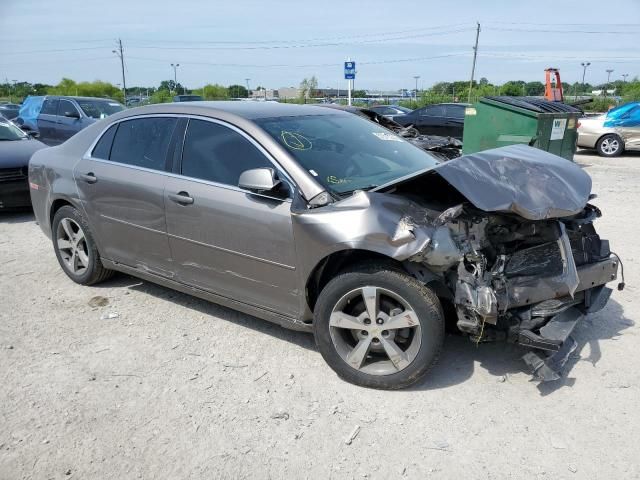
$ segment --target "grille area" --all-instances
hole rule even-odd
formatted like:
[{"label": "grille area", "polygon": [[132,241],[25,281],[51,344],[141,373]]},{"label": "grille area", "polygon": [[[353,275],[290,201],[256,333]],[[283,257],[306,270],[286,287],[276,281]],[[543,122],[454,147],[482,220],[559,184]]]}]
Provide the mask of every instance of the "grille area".
[{"label": "grille area", "polygon": [[515,252],[509,259],[505,268],[506,277],[525,276],[535,276],[539,275],[550,276],[562,273],[563,265],[559,247],[557,242],[550,242],[520,250]]},{"label": "grille area", "polygon": [[18,168],[0,169],[0,182],[6,182],[22,180],[26,180],[28,175],[27,167],[22,167]]}]

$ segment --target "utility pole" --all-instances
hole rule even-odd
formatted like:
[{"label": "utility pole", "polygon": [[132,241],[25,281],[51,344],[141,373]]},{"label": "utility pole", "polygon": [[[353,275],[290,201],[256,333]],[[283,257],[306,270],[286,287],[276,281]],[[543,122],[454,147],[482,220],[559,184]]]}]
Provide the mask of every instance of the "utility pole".
[{"label": "utility pole", "polygon": [[625,83],[627,82],[627,78],[629,74],[625,74],[627,73],[621,75],[623,78],[623,82]]},{"label": "utility pole", "polygon": [[250,95],[249,90],[249,82],[251,79],[249,78],[245,78],[247,91],[247,97],[248,99]]},{"label": "utility pole", "polygon": [[174,82],[175,92],[177,96],[179,94],[177,84],[178,86],[177,79],[177,68],[181,65],[178,63],[174,64],[172,63],[170,64],[174,71]]},{"label": "utility pole", "polygon": [[126,106],[126,84],[125,73],[124,60],[123,47],[121,39],[118,39],[118,50],[113,50],[112,53],[116,54],[120,58],[121,62],[122,80],[123,98]]},{"label": "utility pole", "polygon": [[607,83],[605,89],[604,96],[606,97],[608,92],[607,92],[610,82],[610,77],[611,73],[615,70],[611,69],[607,69],[606,71],[608,75],[607,79]]},{"label": "utility pole", "polygon": [[582,62],[581,65],[583,68],[582,85],[582,89],[584,95],[585,92],[585,76],[587,67],[590,65],[590,62]]},{"label": "utility pole", "polygon": [[480,29],[480,24],[478,21],[477,24],[475,44],[473,48],[474,53],[473,58],[472,68],[468,96],[468,102],[466,103],[471,103],[471,94],[473,83],[475,71],[477,54],[478,48],[478,44]]},{"label": "utility pole", "polygon": [[418,80],[420,77],[421,76],[417,75],[413,77],[415,81],[414,100],[416,107],[417,109],[417,98],[418,84]]}]

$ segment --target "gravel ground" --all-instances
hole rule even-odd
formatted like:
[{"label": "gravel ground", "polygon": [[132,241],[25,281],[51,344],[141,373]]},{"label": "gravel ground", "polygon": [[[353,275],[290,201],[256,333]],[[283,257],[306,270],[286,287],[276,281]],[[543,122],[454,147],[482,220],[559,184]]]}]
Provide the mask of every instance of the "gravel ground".
[{"label": "gravel ground", "polygon": [[[625,292],[615,291],[609,305],[577,327],[578,348],[564,380],[540,387],[524,369],[519,348],[502,344],[475,345],[458,336],[448,336],[443,357],[427,379],[415,388],[395,393],[358,388],[339,380],[323,361],[310,335],[288,331],[267,322],[123,275],[97,287],[81,287],[68,280],[58,266],[51,245],[28,214],[2,214],[0,221],[0,479],[259,478],[554,478],[639,478],[640,470],[636,440],[640,429],[638,319],[640,300],[634,300],[640,279],[634,265],[640,261],[637,236],[640,231],[640,155],[605,160],[586,153],[576,157],[592,176],[598,204],[605,215],[596,223],[600,233],[624,259],[628,283]],[[95,297],[105,297],[108,305],[98,306]]]}]

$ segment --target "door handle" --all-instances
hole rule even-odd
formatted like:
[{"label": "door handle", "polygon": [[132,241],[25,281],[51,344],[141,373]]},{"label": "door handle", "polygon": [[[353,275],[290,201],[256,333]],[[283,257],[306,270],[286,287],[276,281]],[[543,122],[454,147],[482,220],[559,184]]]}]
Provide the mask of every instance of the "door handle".
[{"label": "door handle", "polygon": [[86,182],[86,183],[93,184],[97,182],[97,178],[94,174],[93,172],[88,172],[90,173],[80,175],[80,178]]},{"label": "door handle", "polygon": [[168,194],[168,198],[176,203],[183,205],[187,205],[195,203],[194,202],[194,198],[190,197],[188,193],[184,191],[182,191],[175,194]]}]

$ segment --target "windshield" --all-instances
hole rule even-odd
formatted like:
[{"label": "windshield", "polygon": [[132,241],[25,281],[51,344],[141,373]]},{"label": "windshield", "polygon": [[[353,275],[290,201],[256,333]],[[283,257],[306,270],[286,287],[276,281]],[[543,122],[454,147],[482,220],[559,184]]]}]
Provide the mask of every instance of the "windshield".
[{"label": "windshield", "polygon": [[124,108],[120,103],[110,100],[82,100],[76,99],[77,103],[85,114],[89,117],[96,119],[106,118],[108,116],[123,110]]},{"label": "windshield", "polygon": [[394,108],[405,113],[409,113],[413,111],[412,110],[408,108],[400,106],[394,106]]},{"label": "windshield", "polygon": [[0,141],[4,141],[21,140],[29,137],[19,128],[12,123],[4,121],[0,121]]},{"label": "windshield", "polygon": [[335,114],[256,119],[255,122],[280,144],[305,168],[310,172],[323,187],[337,194],[345,194],[358,189],[369,189],[421,170],[431,168],[439,163],[434,156],[412,145],[400,137],[374,123],[355,115]]}]

